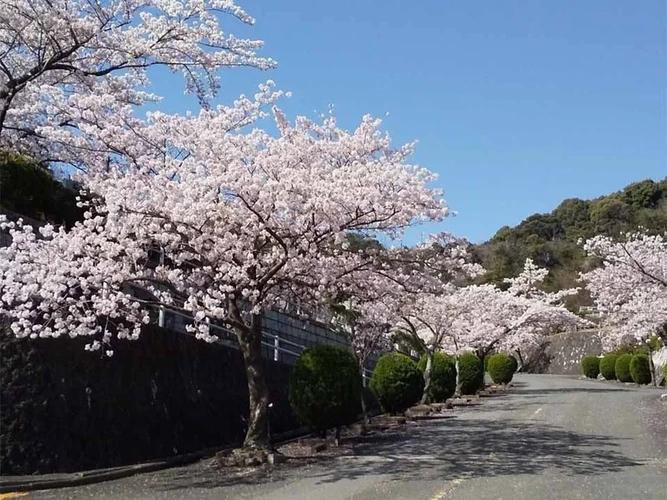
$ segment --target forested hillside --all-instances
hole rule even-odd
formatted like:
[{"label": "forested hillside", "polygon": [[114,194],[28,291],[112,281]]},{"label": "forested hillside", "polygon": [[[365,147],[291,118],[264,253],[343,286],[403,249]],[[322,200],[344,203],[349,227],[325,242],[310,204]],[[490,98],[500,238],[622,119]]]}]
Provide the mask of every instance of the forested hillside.
[{"label": "forested hillside", "polygon": [[[616,236],[621,232],[635,230],[639,225],[651,232],[667,232],[667,179],[658,182],[645,180],[630,184],[621,191],[591,200],[583,200],[575,198],[565,199],[552,213],[531,215],[513,229],[507,226],[500,228],[490,241],[474,247],[476,257],[488,271],[483,280],[487,282],[500,283],[506,278],[519,273],[526,258],[532,258],[537,264],[550,270],[548,285],[551,290],[576,286],[579,272],[595,264],[587,261],[578,240],[601,234]],[[583,293],[569,304],[574,307],[589,304],[589,299]]]}]

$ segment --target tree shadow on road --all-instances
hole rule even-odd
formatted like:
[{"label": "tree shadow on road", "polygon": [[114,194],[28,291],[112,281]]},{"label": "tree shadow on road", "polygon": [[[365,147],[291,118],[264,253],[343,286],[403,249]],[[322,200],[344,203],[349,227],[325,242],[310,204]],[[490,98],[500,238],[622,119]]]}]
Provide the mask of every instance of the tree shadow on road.
[{"label": "tree shadow on road", "polygon": [[400,480],[443,480],[466,477],[484,477],[508,475],[538,474],[548,468],[569,475],[591,475],[606,474],[642,464],[623,455],[617,439],[602,436],[586,435],[535,422],[521,424],[484,419],[468,420],[461,419],[435,425],[422,425],[410,437],[398,435],[395,441],[360,446],[355,457],[340,459],[335,465],[319,472],[320,482],[326,483],[368,475],[388,475]]},{"label": "tree shadow on road", "polygon": [[354,456],[334,459],[297,461],[271,468],[263,467],[244,474],[234,474],[229,471],[200,466],[195,469],[188,467],[164,471],[152,480],[151,489],[161,491],[188,489],[208,489],[242,485],[253,485],[291,481],[301,477],[315,478],[321,485],[363,477],[383,475],[400,481],[421,480],[448,480],[460,478],[539,474],[547,469],[568,475],[601,475],[644,464],[626,457],[622,452],[620,439],[604,436],[582,434],[534,421],[519,423],[486,419],[448,419],[444,421],[428,421],[418,424],[410,424],[405,430],[370,435],[357,444]]},{"label": "tree shadow on road", "polygon": [[577,393],[594,394],[605,393],[617,393],[620,391],[632,391],[633,388],[618,386],[619,387],[601,388],[597,388],[567,387],[547,389],[523,389],[516,391],[515,395],[525,397],[529,397],[535,395],[545,395],[556,394]]}]

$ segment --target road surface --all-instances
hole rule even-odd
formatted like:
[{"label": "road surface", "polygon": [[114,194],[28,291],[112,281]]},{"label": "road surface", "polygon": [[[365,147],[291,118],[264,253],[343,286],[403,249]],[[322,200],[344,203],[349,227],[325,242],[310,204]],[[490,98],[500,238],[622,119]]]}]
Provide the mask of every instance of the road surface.
[{"label": "road surface", "polygon": [[212,469],[209,462],[88,486],[32,493],[25,499],[122,500],[188,500],[233,499],[299,500],[322,499],[391,500],[395,499],[426,500],[485,500],[598,499],[602,500],[667,499],[667,407],[659,401],[660,391],[560,376],[538,375],[520,375],[507,395],[482,400],[482,405],[453,411],[453,418],[408,424],[402,433],[387,434],[358,446],[356,455],[308,465],[282,465],[273,471],[261,470],[248,475],[236,476]]}]

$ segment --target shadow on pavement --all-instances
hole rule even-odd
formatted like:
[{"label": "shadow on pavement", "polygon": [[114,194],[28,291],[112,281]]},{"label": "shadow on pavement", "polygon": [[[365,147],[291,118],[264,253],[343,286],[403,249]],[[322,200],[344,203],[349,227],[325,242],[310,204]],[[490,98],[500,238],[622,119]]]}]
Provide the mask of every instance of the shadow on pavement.
[{"label": "shadow on pavement", "polygon": [[213,488],[245,484],[273,483],[303,477],[311,477],[323,484],[369,476],[385,475],[401,481],[420,480],[449,480],[457,478],[536,474],[548,469],[569,475],[601,475],[644,464],[626,457],[622,452],[619,439],[602,436],[581,434],[537,422],[517,423],[484,419],[467,420],[449,419],[445,422],[432,421],[417,425],[404,432],[395,432],[369,436],[357,445],[355,456],[319,461],[298,461],[281,465],[275,469],[261,468],[245,475],[234,475],[227,471],[208,467],[197,472],[187,468],[166,471],[153,479],[151,489],[164,491],[184,489]]},{"label": "shadow on pavement", "polygon": [[607,393],[617,393],[620,391],[632,391],[634,388],[620,387],[602,388],[592,388],[572,387],[568,387],[548,389],[521,389],[516,391],[516,396],[528,397],[532,395],[566,394],[567,393],[584,393],[588,394]]},{"label": "shadow on pavement", "polygon": [[618,441],[602,436],[586,435],[532,422],[523,424],[482,419],[472,420],[453,420],[443,424],[420,427],[412,437],[403,436],[392,442],[381,443],[371,446],[363,445],[358,448],[356,457],[341,460],[334,466],[319,474],[320,481],[326,483],[368,475],[389,475],[401,480],[444,480],[462,477],[483,477],[507,475],[537,474],[548,468],[569,475],[600,475],[643,464],[622,455]]}]

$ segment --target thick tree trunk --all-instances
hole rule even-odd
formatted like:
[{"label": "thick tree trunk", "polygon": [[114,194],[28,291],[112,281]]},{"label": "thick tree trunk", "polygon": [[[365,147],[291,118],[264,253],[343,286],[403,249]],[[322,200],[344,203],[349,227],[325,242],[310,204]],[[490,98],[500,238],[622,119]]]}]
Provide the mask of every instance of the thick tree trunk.
[{"label": "thick tree trunk", "polygon": [[424,388],[420,403],[422,404],[426,404],[430,402],[430,390],[432,378],[433,352],[427,349],[426,352],[426,365],[423,376],[424,378]]},{"label": "thick tree trunk", "polygon": [[262,345],[261,314],[251,316],[251,323],[249,328],[237,328],[236,331],[239,343],[244,357],[248,387],[249,401],[248,427],[243,445],[246,448],[266,448],[268,444],[267,428],[268,420],[268,387],[266,381],[262,357]]}]

